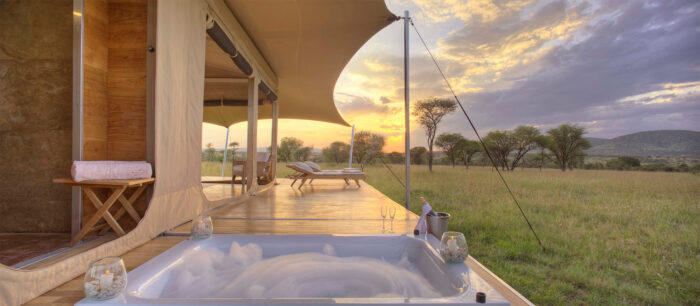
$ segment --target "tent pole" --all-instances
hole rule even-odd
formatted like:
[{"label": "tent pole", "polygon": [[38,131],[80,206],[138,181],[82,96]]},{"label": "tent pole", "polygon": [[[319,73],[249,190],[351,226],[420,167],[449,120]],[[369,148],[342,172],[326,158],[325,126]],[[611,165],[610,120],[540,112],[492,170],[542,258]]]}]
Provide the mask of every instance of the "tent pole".
[{"label": "tent pole", "polygon": [[226,130],[225,145],[224,154],[223,158],[222,165],[221,177],[223,178],[225,173],[225,168],[227,156],[228,139],[229,133],[229,127],[227,127]]},{"label": "tent pole", "polygon": [[254,195],[257,190],[257,179],[258,175],[257,168],[257,140],[258,114],[258,97],[260,78],[255,74],[253,74],[248,83],[248,119],[247,158],[244,172],[246,177],[247,190],[250,195]]},{"label": "tent pole", "polygon": [[406,209],[410,209],[410,120],[409,89],[409,19],[410,21],[409,13],[406,9],[404,19],[404,84],[405,106],[405,205]]},{"label": "tent pole", "polygon": [[354,138],[354,134],[355,126],[353,123],[352,127],[351,136],[351,145],[349,155],[349,167],[347,168],[352,168],[352,158],[353,154]]}]

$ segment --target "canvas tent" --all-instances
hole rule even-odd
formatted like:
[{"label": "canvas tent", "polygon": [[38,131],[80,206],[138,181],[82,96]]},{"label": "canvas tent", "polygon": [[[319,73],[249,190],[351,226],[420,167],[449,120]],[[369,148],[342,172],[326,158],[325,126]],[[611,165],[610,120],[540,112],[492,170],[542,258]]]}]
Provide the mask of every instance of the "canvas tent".
[{"label": "canvas tent", "polygon": [[[255,1],[249,0],[169,0],[156,2],[154,28],[155,61],[149,63],[155,76],[152,115],[154,127],[153,137],[147,141],[153,149],[156,180],[147,212],[136,228],[125,236],[46,267],[27,271],[16,271],[4,266],[0,268],[0,304],[16,305],[25,302],[83,273],[91,261],[97,258],[121,254],[140,245],[167,230],[186,221],[198,213],[226,203],[207,201],[203,194],[200,179],[202,121],[204,117],[205,67],[207,15],[212,16],[221,26],[253,69],[252,79],[263,81],[278,98],[280,118],[290,118],[316,120],[346,125],[333,103],[333,92],[336,80],[351,57],[370,37],[392,21],[394,16],[387,9],[383,0],[337,0],[331,1],[309,0],[288,1],[284,0]],[[235,123],[239,115],[231,114],[233,119],[223,124]],[[267,117],[264,105],[259,113]],[[74,14],[80,23],[81,11]]]}]

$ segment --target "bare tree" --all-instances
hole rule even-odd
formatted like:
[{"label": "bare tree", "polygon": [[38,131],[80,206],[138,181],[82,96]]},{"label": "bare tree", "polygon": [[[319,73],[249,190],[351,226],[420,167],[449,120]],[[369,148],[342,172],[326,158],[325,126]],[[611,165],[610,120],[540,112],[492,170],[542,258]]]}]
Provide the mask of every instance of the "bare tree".
[{"label": "bare tree", "polygon": [[428,140],[428,161],[429,169],[432,173],[433,153],[433,147],[438,126],[444,116],[456,110],[456,103],[449,99],[432,98],[418,101],[414,107],[412,114],[417,117],[420,123],[425,129]]}]

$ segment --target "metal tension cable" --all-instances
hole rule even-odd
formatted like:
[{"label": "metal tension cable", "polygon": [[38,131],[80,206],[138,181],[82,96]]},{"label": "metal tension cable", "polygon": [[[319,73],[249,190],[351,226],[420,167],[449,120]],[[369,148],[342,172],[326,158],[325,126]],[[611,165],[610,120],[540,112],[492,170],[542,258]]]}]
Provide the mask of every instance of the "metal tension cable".
[{"label": "metal tension cable", "polygon": [[430,56],[437,69],[440,73],[444,81],[457,102],[482,146],[486,154],[499,176],[505,186],[513,201],[516,205],[535,237],[542,250],[545,249],[540,239],[536,233],[532,225],[525,214],[518,201],[507,182],[496,165],[490,153],[461,102],[460,101],[432,53],[425,42],[411,18],[409,18],[409,22],[414,29],[424,47]]}]

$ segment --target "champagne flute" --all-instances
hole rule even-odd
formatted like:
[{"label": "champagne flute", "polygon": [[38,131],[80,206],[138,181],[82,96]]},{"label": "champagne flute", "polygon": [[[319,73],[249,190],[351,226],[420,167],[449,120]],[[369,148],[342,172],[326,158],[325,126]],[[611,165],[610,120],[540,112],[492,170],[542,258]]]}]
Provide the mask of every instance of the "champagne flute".
[{"label": "champagne flute", "polygon": [[387,214],[387,207],[385,206],[381,206],[382,225],[382,233],[386,232],[385,231],[385,221]]},{"label": "champagne flute", "polygon": [[390,207],[389,210],[389,215],[391,220],[390,227],[390,233],[394,233],[393,228],[393,223],[396,212],[396,207]]}]

